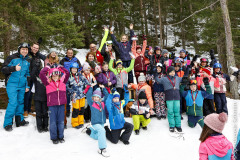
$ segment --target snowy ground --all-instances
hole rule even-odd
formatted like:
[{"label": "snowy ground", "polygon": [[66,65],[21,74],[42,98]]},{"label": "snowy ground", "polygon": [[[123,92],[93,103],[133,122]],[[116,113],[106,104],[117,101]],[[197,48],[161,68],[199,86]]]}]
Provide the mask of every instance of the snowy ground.
[{"label": "snowy ground", "polygon": [[[26,119],[30,122],[30,126],[17,128],[14,125],[12,133],[6,132],[1,126],[0,129],[0,160],[11,160],[15,159],[22,160],[46,160],[55,159],[59,160],[74,159],[106,159],[97,153],[98,146],[97,142],[79,130],[72,128],[70,122],[70,118],[68,118],[68,128],[64,132],[66,142],[62,144],[54,145],[50,140],[49,132],[45,133],[38,133],[36,129],[36,118],[31,116]],[[147,131],[140,130],[140,135],[136,135],[133,133],[130,140],[130,145],[126,146],[121,141],[117,144],[111,144],[111,142],[107,141],[108,148],[107,149],[111,156],[107,159],[134,159],[132,160],[139,159],[157,158],[171,160],[179,159],[190,160],[198,160],[199,137],[202,129],[198,126],[192,129],[187,126],[187,118],[185,114],[182,123],[182,127],[185,134],[185,140],[179,140],[169,136],[168,125],[167,120],[157,120],[156,118],[152,118],[152,120],[148,127]],[[240,113],[234,115],[234,100],[228,99],[229,117],[228,123],[227,123],[223,133],[233,144],[234,140],[234,120],[236,120],[236,116],[239,117]],[[4,125],[3,124],[5,110],[0,110],[0,126]],[[126,118],[127,121],[132,123],[132,118]],[[239,108],[240,106],[240,100],[237,101]],[[240,126],[237,123],[237,131]]]}]

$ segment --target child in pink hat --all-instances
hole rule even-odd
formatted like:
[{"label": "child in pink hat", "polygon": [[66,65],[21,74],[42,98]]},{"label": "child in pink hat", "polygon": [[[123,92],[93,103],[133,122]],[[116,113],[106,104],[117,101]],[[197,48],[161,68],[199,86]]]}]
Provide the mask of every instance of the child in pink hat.
[{"label": "child in pink hat", "polygon": [[201,143],[199,149],[199,160],[234,160],[234,152],[232,143],[223,135],[222,134],[225,124],[226,123],[228,118],[226,113],[223,112],[219,114],[213,113],[208,115],[204,120],[204,125],[200,138]]}]

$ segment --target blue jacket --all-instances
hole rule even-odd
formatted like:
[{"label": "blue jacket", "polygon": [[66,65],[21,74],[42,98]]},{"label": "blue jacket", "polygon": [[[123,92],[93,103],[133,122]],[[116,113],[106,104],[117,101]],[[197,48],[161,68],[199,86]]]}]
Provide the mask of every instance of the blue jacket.
[{"label": "blue jacket", "polygon": [[[164,92],[164,86],[163,85],[158,83],[157,81],[156,83],[154,79],[153,90],[154,94],[156,92]],[[158,75],[158,78],[162,78],[164,76],[161,72],[161,74],[157,73],[156,72],[154,77],[157,77]]]},{"label": "blue jacket", "polygon": [[[3,65],[2,70],[3,74],[5,74],[7,87],[11,87],[26,88],[31,88],[29,87],[30,79],[29,67],[30,65],[30,59],[27,54],[27,56],[23,57],[20,53],[16,53],[8,57],[7,58]],[[18,66],[21,66],[21,70],[17,72],[15,68],[18,64],[21,64]]]},{"label": "blue jacket", "polygon": [[129,100],[129,92],[127,91],[125,91],[124,97],[125,99],[121,101],[119,105],[117,106],[116,107],[112,101],[113,97],[112,93],[111,95],[110,93],[106,101],[106,105],[109,115],[110,128],[114,130],[123,128],[125,123],[123,111],[123,109],[128,102]]},{"label": "blue jacket", "polygon": [[131,60],[131,56],[130,56],[129,52],[131,52],[131,48],[132,42],[131,38],[134,36],[134,31],[132,30],[130,30],[130,40],[124,43],[122,42],[117,42],[116,38],[113,33],[112,35],[111,33],[111,37],[114,44],[119,48],[120,54],[120,59],[123,61],[129,61]]},{"label": "blue jacket", "polygon": [[92,99],[93,92],[93,88],[91,87],[90,87],[86,95],[88,104],[89,104],[91,111],[91,123],[92,125],[97,124],[102,124],[106,123],[106,108],[104,102],[105,102],[107,98],[109,93],[108,92],[105,87],[103,90],[104,98],[102,102],[94,102]]},{"label": "blue jacket", "polygon": [[74,57],[71,59],[70,60],[67,56],[63,58],[60,62],[60,64],[64,66],[64,68],[66,68],[70,73],[70,65],[75,62],[78,63],[80,68],[81,68],[81,64],[79,60],[75,57]]}]

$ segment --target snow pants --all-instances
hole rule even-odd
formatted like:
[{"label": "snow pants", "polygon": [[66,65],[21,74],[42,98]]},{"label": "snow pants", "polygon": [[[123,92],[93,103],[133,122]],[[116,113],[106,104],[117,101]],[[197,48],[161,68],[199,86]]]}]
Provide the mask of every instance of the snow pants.
[{"label": "snow pants", "polygon": [[164,92],[154,92],[154,96],[155,102],[156,113],[157,117],[164,116],[166,116],[166,107],[165,100],[165,96]]},{"label": "snow pants", "polygon": [[150,117],[149,119],[147,119],[143,116],[145,115],[132,115],[134,127],[134,131],[137,130],[141,129],[140,128],[140,123],[142,123],[142,127],[146,127],[151,121]]},{"label": "snow pants", "polygon": [[45,101],[41,101],[35,100],[34,103],[35,104],[36,116],[37,129],[41,129],[48,128],[48,122],[49,118],[48,115],[48,111],[47,102]]},{"label": "snow pants", "polygon": [[203,128],[204,125],[203,116],[196,116],[188,115],[188,126],[192,128],[194,128],[195,127],[197,123]]},{"label": "snow pants", "polygon": [[80,99],[76,100],[76,103],[72,103],[72,116],[71,123],[73,127],[80,126],[78,125],[84,124],[84,112],[85,108],[84,110],[85,104],[85,98]]},{"label": "snow pants", "polygon": [[168,114],[167,118],[168,116],[169,127],[181,127],[181,122],[180,107],[180,100],[168,100],[170,101],[166,101],[168,113]]},{"label": "snow pants", "polygon": [[224,112],[228,114],[227,103],[226,97],[225,93],[215,93],[214,95],[214,99],[216,110],[216,111],[218,114],[222,112]]},{"label": "snow pants", "polygon": [[98,140],[98,143],[99,149],[103,149],[107,147],[106,140],[106,132],[104,128],[104,124],[94,124],[96,125],[91,125],[93,126],[89,129],[91,130],[90,137],[96,140]]}]

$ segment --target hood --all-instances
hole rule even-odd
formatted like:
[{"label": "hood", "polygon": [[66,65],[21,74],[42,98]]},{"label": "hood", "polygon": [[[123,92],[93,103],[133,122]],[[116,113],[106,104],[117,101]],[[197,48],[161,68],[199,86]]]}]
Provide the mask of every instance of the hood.
[{"label": "hood", "polygon": [[229,141],[227,140],[225,136],[221,135],[217,135],[219,136],[212,136],[210,137],[205,141],[206,145],[212,153],[213,153],[217,156],[220,157],[224,157],[227,153],[230,148],[231,150],[231,145]]}]

